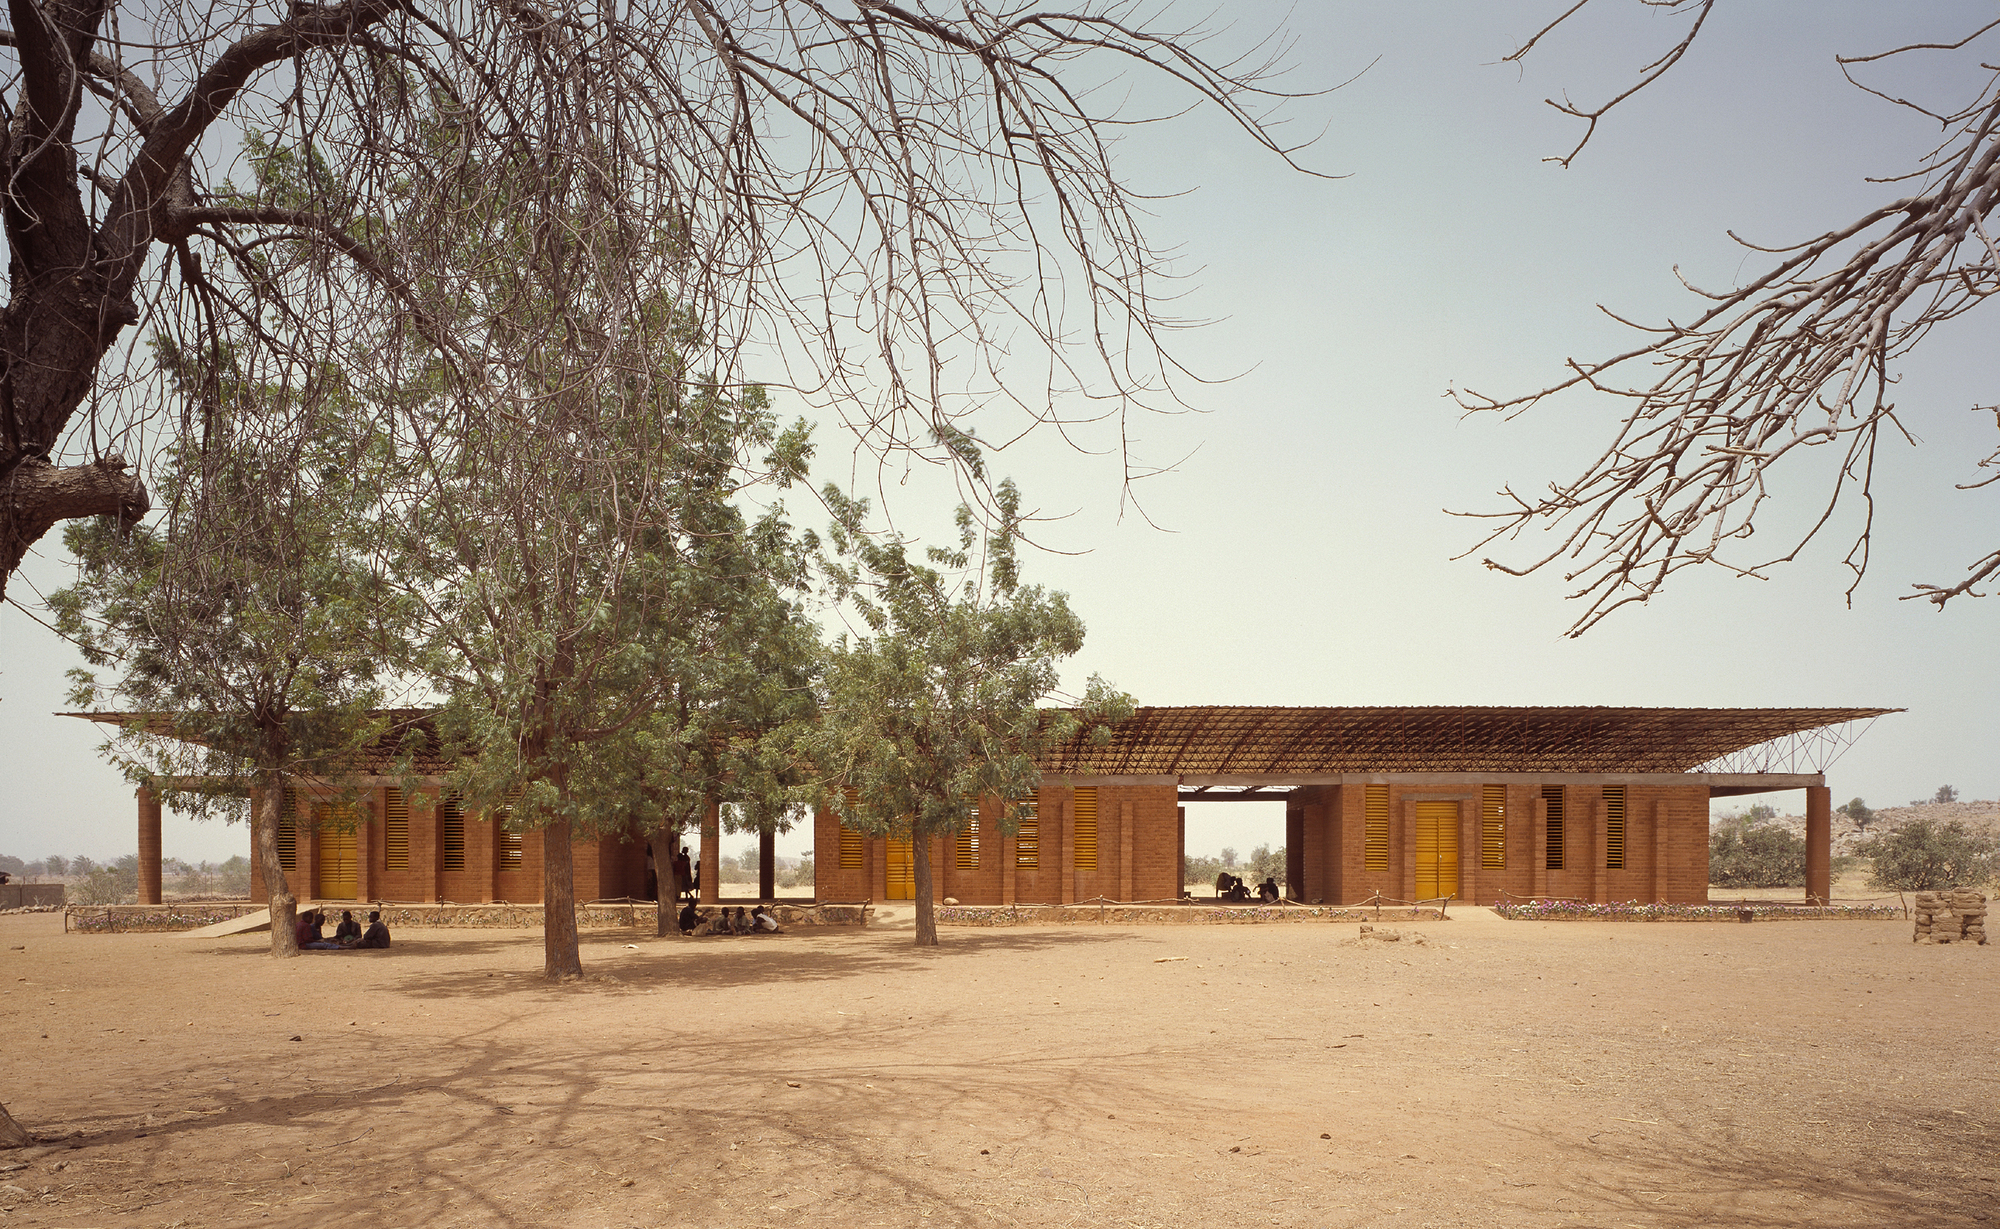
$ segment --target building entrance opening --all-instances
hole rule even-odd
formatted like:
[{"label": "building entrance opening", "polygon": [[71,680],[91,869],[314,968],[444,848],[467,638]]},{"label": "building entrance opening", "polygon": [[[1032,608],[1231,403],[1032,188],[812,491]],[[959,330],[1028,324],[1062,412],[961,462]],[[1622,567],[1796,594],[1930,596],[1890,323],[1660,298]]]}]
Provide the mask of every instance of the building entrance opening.
[{"label": "building entrance opening", "polygon": [[1217,876],[1226,873],[1243,881],[1252,900],[1256,900],[1258,887],[1268,878],[1274,879],[1281,896],[1287,892],[1285,804],[1281,801],[1232,802],[1197,802],[1182,794],[1185,823],[1183,873],[1184,891],[1198,902],[1215,897]]},{"label": "building entrance opening", "polygon": [[885,897],[890,900],[914,900],[915,878],[911,840],[891,838],[885,842],[885,864],[886,874]]},{"label": "building entrance opening", "polygon": [[1423,901],[1454,896],[1458,890],[1459,804],[1453,801],[1418,801],[1415,808],[1415,838],[1416,900]]}]

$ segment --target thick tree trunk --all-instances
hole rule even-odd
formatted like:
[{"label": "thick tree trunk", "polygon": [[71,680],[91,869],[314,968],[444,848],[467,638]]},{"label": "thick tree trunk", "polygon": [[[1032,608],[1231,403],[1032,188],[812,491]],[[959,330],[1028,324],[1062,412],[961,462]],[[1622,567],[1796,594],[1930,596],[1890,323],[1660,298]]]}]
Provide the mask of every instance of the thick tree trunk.
[{"label": "thick tree trunk", "polygon": [[252,818],[252,826],[271,916],[271,955],[275,958],[295,957],[299,954],[296,937],[297,903],[280,862],[276,832],[281,819],[288,821],[293,817],[282,815],[285,777],[281,772],[267,771],[259,775],[262,797]]},{"label": "thick tree trunk", "polygon": [[151,509],[147,489],[121,456],[110,455],[90,464],[60,468],[36,456],[21,456],[12,468],[0,474],[0,598],[4,598],[7,582],[29,549],[59,521],[94,515],[114,515],[126,524],[134,523]]},{"label": "thick tree trunk", "polygon": [[543,829],[544,906],[545,918],[545,978],[556,981],[582,977],[576,917],[571,822],[565,818],[552,822]]},{"label": "thick tree trunk", "polygon": [[912,863],[915,880],[914,891],[916,911],[916,946],[937,946],[939,942],[934,918],[931,868],[930,833],[912,828]]},{"label": "thick tree trunk", "polygon": [[28,1146],[36,1141],[10,1117],[4,1105],[0,1105],[0,1149],[8,1149]]},{"label": "thick tree trunk", "polygon": [[661,827],[649,833],[649,841],[656,870],[657,891],[656,922],[656,935],[662,937],[677,930],[676,916],[679,904],[679,885],[672,856],[677,830]]}]

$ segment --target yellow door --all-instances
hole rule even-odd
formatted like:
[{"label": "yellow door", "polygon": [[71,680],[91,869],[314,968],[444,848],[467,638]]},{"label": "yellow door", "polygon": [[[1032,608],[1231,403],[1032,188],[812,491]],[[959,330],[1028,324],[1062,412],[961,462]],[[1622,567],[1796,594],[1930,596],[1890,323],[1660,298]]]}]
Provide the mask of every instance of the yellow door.
[{"label": "yellow door", "polygon": [[[318,835],[318,884],[317,897],[321,899],[354,899],[357,894],[357,878],[356,859],[357,839],[355,830],[326,827]],[[342,819],[335,817],[329,823],[339,823]]]},{"label": "yellow door", "polygon": [[1458,888],[1459,805],[1455,802],[1420,802],[1416,804],[1415,862],[1416,866],[1416,898],[1421,901],[1454,896]]},{"label": "yellow door", "polygon": [[886,898],[892,900],[914,900],[914,870],[911,841],[888,838],[886,842]]}]

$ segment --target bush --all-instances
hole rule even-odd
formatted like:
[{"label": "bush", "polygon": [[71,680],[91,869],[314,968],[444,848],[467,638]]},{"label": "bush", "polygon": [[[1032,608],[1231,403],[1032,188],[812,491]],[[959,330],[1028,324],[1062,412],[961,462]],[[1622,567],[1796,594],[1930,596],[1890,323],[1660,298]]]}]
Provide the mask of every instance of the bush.
[{"label": "bush", "polygon": [[1880,890],[1925,891],[1985,885],[2000,872],[2000,838],[1973,832],[1956,820],[1938,824],[1920,817],[1891,832],[1879,834],[1855,845],[1857,852],[1874,860],[1869,884]]},{"label": "bush", "polygon": [[103,905],[133,903],[137,896],[137,855],[127,855],[111,865],[91,865],[79,882],[69,887],[68,898],[75,903],[90,905]]},{"label": "bush", "polygon": [[1805,842],[1803,837],[1785,828],[1745,817],[1712,832],[1710,844],[1709,877],[1711,884],[1723,887],[1805,887]]}]

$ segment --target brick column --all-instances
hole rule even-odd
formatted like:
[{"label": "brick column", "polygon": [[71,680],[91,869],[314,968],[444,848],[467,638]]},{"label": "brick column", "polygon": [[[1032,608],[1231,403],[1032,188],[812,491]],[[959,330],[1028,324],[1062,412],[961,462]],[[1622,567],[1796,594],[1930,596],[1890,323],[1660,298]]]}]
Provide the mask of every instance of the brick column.
[{"label": "brick column", "polygon": [[138,818],[138,903],[156,905],[162,903],[162,844],[161,807],[157,794],[151,787],[142,786],[136,791]]},{"label": "brick column", "polygon": [[1831,891],[1830,788],[1826,786],[1808,786],[1806,790],[1806,890],[1809,903],[1815,898],[1822,903],[1829,900]]},{"label": "brick column", "polygon": [[1544,899],[1548,894],[1548,800],[1537,792],[1533,802],[1533,811],[1530,873],[1530,896]]},{"label": "brick column", "polygon": [[1415,801],[1405,798],[1401,803],[1401,823],[1396,825],[1397,849],[1392,851],[1391,864],[1397,874],[1396,885],[1390,894],[1394,898],[1400,898],[1400,892],[1409,891],[1411,900],[1415,898],[1416,890],[1414,858],[1415,852]]},{"label": "brick column", "polygon": [[711,802],[704,811],[700,829],[701,848],[700,855],[700,871],[701,885],[699,900],[701,904],[716,904],[719,899],[719,807]]},{"label": "brick column", "polygon": [[1134,898],[1133,851],[1133,830],[1132,802],[1126,801],[1120,803],[1120,900],[1128,902]]},{"label": "brick column", "polygon": [[1477,881],[1482,857],[1479,800],[1475,799],[1459,801],[1460,821],[1460,847],[1457,861],[1459,878],[1457,898],[1469,904],[1477,904]]},{"label": "brick column", "polygon": [[1011,906],[1016,902],[1018,854],[1017,836],[1004,836],[1000,843],[1002,898],[1000,903]]},{"label": "brick column", "polygon": [[1286,899],[1302,902],[1307,899],[1305,877],[1306,856],[1305,839],[1305,814],[1303,810],[1288,809],[1286,813]]},{"label": "brick column", "polygon": [[375,800],[379,795],[379,790],[372,790],[368,801],[357,804],[355,811],[356,832],[355,853],[356,879],[356,903],[366,903],[374,898],[375,878],[372,873],[373,852],[378,842],[372,837],[376,817],[381,809]]},{"label": "brick column", "polygon": [[1179,900],[1185,891],[1185,806],[1177,806],[1176,843],[1176,850],[1172,876],[1173,882],[1173,896]]},{"label": "brick column", "polygon": [[1590,867],[1590,901],[1602,903],[1608,898],[1607,879],[1608,811],[1601,795],[1590,802],[1590,817],[1589,830],[1591,834]]},{"label": "brick column", "polygon": [[1653,836],[1650,879],[1650,894],[1652,903],[1664,902],[1665,866],[1667,854],[1667,831],[1669,823],[1669,814],[1666,800],[1660,799],[1653,803]]},{"label": "brick column", "polygon": [[1059,818],[1060,832],[1058,847],[1059,857],[1059,904],[1074,904],[1076,875],[1074,849],[1073,814],[1074,790],[1066,790],[1060,796]]}]

